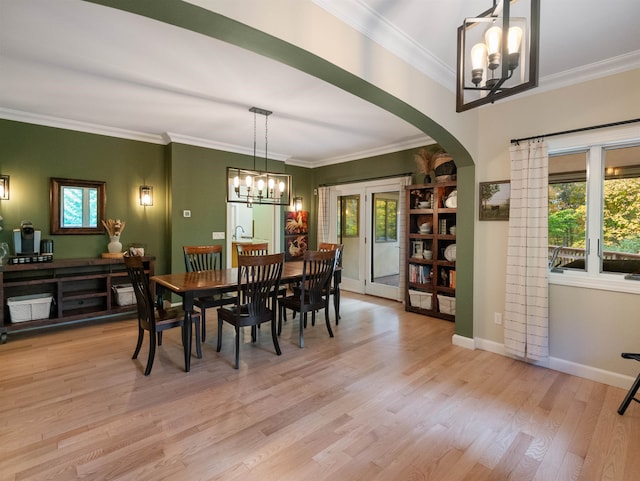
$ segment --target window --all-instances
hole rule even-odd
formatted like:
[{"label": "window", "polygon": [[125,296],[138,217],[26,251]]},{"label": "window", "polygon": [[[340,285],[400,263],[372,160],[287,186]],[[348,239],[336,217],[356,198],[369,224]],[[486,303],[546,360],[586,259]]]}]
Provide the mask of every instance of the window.
[{"label": "window", "polygon": [[581,272],[591,277],[600,277],[604,275],[640,273],[640,142],[602,143],[574,150],[554,153],[550,147],[549,164],[549,250],[550,262],[557,272]]},{"label": "window", "polygon": [[397,215],[398,203],[397,199],[386,198],[382,197],[385,194],[374,194],[375,212],[374,211],[375,221],[375,242],[393,242],[397,241]]},{"label": "window", "polygon": [[340,237],[359,237],[359,209],[360,197],[357,195],[353,195],[349,196],[339,196],[338,213],[338,232],[340,233]]}]

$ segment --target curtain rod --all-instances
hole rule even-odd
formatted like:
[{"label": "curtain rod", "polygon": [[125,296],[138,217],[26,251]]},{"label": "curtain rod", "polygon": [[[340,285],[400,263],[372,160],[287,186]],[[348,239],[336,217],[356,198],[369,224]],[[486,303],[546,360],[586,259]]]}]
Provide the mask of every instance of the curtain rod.
[{"label": "curtain rod", "polygon": [[555,136],[568,134],[597,129],[616,126],[628,124],[638,122],[640,122],[640,118],[627,120],[610,123],[587,127],[574,129],[540,135],[523,138],[513,139],[512,138],[510,142],[517,145],[520,141],[524,141]]},{"label": "curtain rod", "polygon": [[411,176],[413,174],[410,172],[406,173],[394,174],[391,175],[361,179],[354,180],[341,182],[328,183],[320,184],[319,187],[328,187],[332,186],[364,182],[387,179],[396,178],[407,176]]}]

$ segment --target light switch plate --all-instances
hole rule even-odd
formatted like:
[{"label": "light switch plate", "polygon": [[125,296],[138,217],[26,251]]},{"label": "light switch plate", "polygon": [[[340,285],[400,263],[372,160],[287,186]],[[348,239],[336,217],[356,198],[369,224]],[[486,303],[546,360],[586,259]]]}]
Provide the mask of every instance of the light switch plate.
[{"label": "light switch plate", "polygon": [[191,217],[191,211],[189,210],[183,210],[183,216],[184,218],[188,218]]},{"label": "light switch plate", "polygon": [[225,238],[225,232],[212,232],[212,239],[215,240],[224,240]]}]

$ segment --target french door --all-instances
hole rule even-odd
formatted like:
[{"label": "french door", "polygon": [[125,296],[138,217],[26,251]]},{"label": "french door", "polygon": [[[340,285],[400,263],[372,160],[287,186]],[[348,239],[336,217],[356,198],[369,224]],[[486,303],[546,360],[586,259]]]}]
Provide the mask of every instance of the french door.
[{"label": "french door", "polygon": [[403,189],[408,182],[407,178],[396,178],[352,184],[345,184],[332,187],[330,191],[330,237],[339,243],[344,243],[342,279],[341,288],[349,291],[374,295],[400,301],[400,271],[401,261],[400,248],[404,232],[401,228]]}]

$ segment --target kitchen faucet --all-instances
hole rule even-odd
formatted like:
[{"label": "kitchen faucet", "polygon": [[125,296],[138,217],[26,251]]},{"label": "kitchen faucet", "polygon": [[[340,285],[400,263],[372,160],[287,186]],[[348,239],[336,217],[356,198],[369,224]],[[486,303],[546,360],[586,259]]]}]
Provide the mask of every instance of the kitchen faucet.
[{"label": "kitchen faucet", "polygon": [[245,234],[244,228],[240,225],[239,225],[235,227],[234,232],[234,236],[232,236],[236,239],[238,239],[238,237],[237,232],[239,228],[242,232],[242,234]]}]

